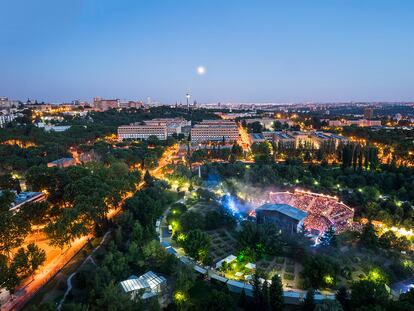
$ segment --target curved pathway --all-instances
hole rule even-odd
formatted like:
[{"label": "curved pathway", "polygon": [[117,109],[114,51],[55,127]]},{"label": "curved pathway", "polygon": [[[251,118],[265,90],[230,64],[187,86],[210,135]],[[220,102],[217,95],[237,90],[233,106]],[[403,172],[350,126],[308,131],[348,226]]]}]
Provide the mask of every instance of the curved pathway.
[{"label": "curved pathway", "polygon": [[96,267],[96,264],[92,256],[102,245],[106,240],[112,230],[108,230],[103,237],[100,243],[92,251],[77,269],[77,270],[70,275],[67,280],[67,289],[64,294],[63,298],[62,298],[57,307],[57,310],[60,311],[63,304],[67,296],[71,290],[72,288],[72,279],[86,263],[86,262],[91,261]]}]

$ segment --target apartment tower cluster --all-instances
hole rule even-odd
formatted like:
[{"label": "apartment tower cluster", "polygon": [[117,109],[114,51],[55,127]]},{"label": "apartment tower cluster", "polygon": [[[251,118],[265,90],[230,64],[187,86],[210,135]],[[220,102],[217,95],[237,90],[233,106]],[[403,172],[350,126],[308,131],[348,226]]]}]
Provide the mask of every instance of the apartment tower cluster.
[{"label": "apartment tower cluster", "polygon": [[170,136],[174,134],[178,134],[182,133],[182,128],[190,125],[190,123],[183,118],[168,118],[162,119],[156,119],[148,120],[118,127],[118,140],[121,141],[127,139],[134,139],[143,140],[147,139],[151,136],[155,136],[160,140],[166,140]]},{"label": "apartment tower cluster", "polygon": [[[159,140],[164,140],[173,135],[183,133],[183,128],[188,128],[192,123],[182,118],[165,119],[154,119],[122,126],[118,127],[118,140],[121,141],[125,139],[137,139],[142,140],[147,139],[151,136],[156,136]],[[195,143],[199,143],[215,141],[233,142],[239,140],[239,131],[237,125],[234,121],[224,120],[203,120],[203,121],[193,126],[190,131],[191,138],[191,142]]]},{"label": "apartment tower cluster", "polygon": [[204,120],[194,126],[191,130],[191,141],[197,143],[211,141],[216,141],[233,142],[238,140],[239,136],[239,131],[237,126],[234,121],[226,120]]}]

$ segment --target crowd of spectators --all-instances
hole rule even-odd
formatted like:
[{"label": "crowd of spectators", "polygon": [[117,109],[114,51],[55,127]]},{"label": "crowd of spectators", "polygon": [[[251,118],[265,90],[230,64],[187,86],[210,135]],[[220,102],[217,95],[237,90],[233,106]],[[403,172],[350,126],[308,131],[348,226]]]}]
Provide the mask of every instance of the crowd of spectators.
[{"label": "crowd of spectators", "polygon": [[341,232],[351,226],[354,215],[354,210],[338,200],[338,198],[315,193],[314,193],[297,190],[294,192],[270,192],[269,197],[269,202],[276,204],[288,204],[297,208],[308,212],[308,216],[305,220],[305,228],[313,234],[320,234],[326,231],[330,226],[334,226],[337,232]]}]

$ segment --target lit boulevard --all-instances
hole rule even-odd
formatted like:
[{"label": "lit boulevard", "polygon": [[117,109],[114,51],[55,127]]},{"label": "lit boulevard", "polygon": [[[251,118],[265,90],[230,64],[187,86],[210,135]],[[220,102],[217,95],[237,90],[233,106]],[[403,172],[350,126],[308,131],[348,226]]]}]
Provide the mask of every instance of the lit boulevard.
[{"label": "lit boulevard", "polygon": [[[29,301],[38,290],[48,282],[85,246],[88,241],[93,238],[93,235],[84,236],[73,241],[70,246],[62,250],[56,247],[50,247],[44,233],[34,233],[26,238],[25,243],[26,245],[33,241],[40,245],[46,251],[47,259],[41,268],[31,277],[26,280],[17,288],[15,293],[1,306],[1,310],[12,310],[19,309]],[[178,151],[179,145],[177,144],[166,150],[159,162],[157,167],[150,171],[151,175],[157,178],[163,177],[162,168],[172,161],[176,152]],[[107,216],[110,219],[118,214],[122,210],[122,206],[126,199],[130,198],[135,193],[129,192],[123,195],[122,200],[119,206],[108,211]],[[140,190],[144,184],[144,182],[140,182],[136,187],[136,191]]]}]

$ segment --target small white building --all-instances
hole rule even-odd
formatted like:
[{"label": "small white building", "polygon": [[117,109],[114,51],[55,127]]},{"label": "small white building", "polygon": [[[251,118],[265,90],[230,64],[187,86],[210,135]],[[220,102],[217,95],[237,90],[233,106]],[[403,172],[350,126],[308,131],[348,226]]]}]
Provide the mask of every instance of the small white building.
[{"label": "small white building", "polygon": [[120,286],[125,293],[130,294],[133,300],[138,294],[143,299],[145,299],[156,296],[164,290],[166,285],[167,281],[163,276],[159,276],[151,271],[149,271],[139,277],[132,275],[127,280],[120,282]]},{"label": "small white building", "polygon": [[[15,191],[11,191],[15,193],[15,198],[13,203],[11,204],[10,209],[12,211],[18,211],[24,204],[36,202],[42,202],[46,200],[46,195],[42,192],[22,192],[18,193]],[[3,190],[0,190],[0,197],[2,194]]]},{"label": "small white building", "polygon": [[47,132],[63,132],[71,128],[71,126],[69,125],[50,125],[40,122],[36,124],[37,127],[42,128]]},{"label": "small white building", "polygon": [[221,260],[216,263],[216,269],[220,269],[223,263],[226,262],[228,264],[229,264],[235,260],[237,259],[237,257],[231,254],[232,255],[229,255],[225,258]]}]

